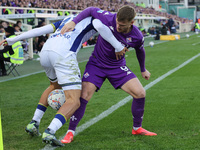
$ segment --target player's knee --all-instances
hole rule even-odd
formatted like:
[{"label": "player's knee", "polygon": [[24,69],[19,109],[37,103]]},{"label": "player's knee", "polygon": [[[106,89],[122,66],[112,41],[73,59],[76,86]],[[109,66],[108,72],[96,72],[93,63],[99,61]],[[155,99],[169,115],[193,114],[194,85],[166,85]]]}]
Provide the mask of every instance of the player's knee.
[{"label": "player's knee", "polygon": [[80,106],[80,99],[79,99],[74,102],[74,106],[77,110]]},{"label": "player's knee", "polygon": [[53,90],[56,89],[61,89],[61,86],[56,82],[51,82],[50,86]]},{"label": "player's knee", "polygon": [[79,108],[80,106],[80,98],[76,97],[68,97],[70,96],[66,97],[66,102],[70,103],[70,104],[74,106],[72,107]]},{"label": "player's knee", "polygon": [[143,98],[147,95],[146,94],[145,90],[141,90],[139,91],[135,94],[134,98]]},{"label": "player's knee", "polygon": [[86,99],[84,100],[88,99],[88,93],[86,92],[82,92],[81,94],[81,98]]},{"label": "player's knee", "polygon": [[90,92],[86,91],[81,93],[81,98],[82,98],[88,101],[91,99]]}]

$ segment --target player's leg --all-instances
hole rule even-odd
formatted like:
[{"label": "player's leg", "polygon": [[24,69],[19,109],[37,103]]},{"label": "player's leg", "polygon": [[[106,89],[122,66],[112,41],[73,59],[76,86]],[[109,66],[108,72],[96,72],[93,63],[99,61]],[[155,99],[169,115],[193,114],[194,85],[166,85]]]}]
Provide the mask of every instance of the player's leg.
[{"label": "player's leg", "polygon": [[[65,102],[60,108],[53,119],[48,127],[45,131],[42,136],[43,141],[46,143],[50,143],[51,145],[62,146],[64,145],[60,142],[60,141],[56,139],[55,134],[57,130],[61,128],[76,110],[80,105],[80,101],[81,89],[81,83],[80,72],[76,58],[75,54],[73,54],[66,58],[62,56],[59,56],[57,60],[53,65],[55,69],[58,80],[59,85],[61,86],[64,91],[65,95]],[[54,56],[52,56],[53,60]]]},{"label": "player's leg", "polygon": [[86,66],[85,72],[84,72],[82,80],[82,91],[80,101],[81,105],[80,106],[72,116],[70,120],[69,127],[67,132],[66,135],[63,140],[60,141],[63,143],[71,143],[73,139],[74,133],[75,135],[75,130],[78,124],[82,118],[85,112],[86,107],[88,102],[92,97],[95,91],[100,88],[103,83],[105,79],[105,75],[100,68],[97,67],[93,65],[89,65],[91,64],[89,62]]},{"label": "player's leg", "polygon": [[142,85],[138,79],[139,78],[133,78],[125,83],[121,88],[123,90],[129,94],[133,97],[132,105],[132,109],[133,121],[133,125],[132,134],[137,134],[141,135],[154,136],[158,134],[151,132],[150,132],[142,128],[142,123],[144,111],[145,101],[145,97],[146,95],[145,90]]},{"label": "player's leg", "polygon": [[[129,94],[133,97],[132,107],[133,123],[134,124],[133,128],[136,129],[140,128],[142,124],[143,115],[144,111],[145,98],[146,94],[144,89],[142,85],[134,73],[126,66],[121,66],[121,67],[110,70],[107,73],[108,79],[110,82],[114,87],[116,89],[120,88]],[[142,129],[138,130],[136,131],[142,131],[140,130]],[[141,135],[141,132],[140,133]]]},{"label": "player's leg", "polygon": [[96,87],[93,83],[87,82],[83,82],[82,85],[82,91],[80,101],[80,106],[74,113],[71,117],[68,130],[65,136],[61,141],[63,143],[71,143],[73,141],[73,137],[75,133],[76,128],[78,124],[84,115],[87,104],[89,100],[90,100],[96,89]]},{"label": "player's leg", "polygon": [[58,84],[57,82],[50,82],[50,86],[45,90],[41,96],[40,100],[34,113],[34,115],[31,122],[26,126],[25,131],[31,135],[33,136],[37,135],[36,136],[42,135],[39,132],[39,128],[40,122],[48,106],[47,99],[50,92],[56,89],[60,89],[61,88]]},{"label": "player's leg", "polygon": [[62,87],[58,84],[56,75],[55,71],[53,67],[49,61],[47,55],[48,57],[48,53],[44,51],[45,52],[41,52],[40,56],[41,64],[45,70],[46,74],[50,81],[50,84],[48,88],[42,94],[36,109],[34,113],[34,115],[31,122],[29,123],[25,129],[27,133],[28,133],[33,136],[38,135],[36,136],[40,135],[39,130],[39,125],[42,118],[48,106],[47,99],[49,94],[52,90],[59,89]]}]

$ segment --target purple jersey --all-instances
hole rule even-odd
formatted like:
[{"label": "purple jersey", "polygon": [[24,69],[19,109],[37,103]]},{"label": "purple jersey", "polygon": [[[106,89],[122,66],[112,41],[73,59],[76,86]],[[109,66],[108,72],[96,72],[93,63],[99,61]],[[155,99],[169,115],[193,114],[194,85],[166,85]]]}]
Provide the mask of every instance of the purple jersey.
[{"label": "purple jersey", "polygon": [[[132,25],[132,30],[128,33],[126,34],[117,32],[116,25],[116,14],[113,14],[107,11],[105,11],[95,7],[89,7],[83,11],[75,18],[73,20],[76,24],[83,19],[89,16],[92,16],[102,21],[102,23],[109,27],[113,34],[117,39],[121,43],[128,48],[130,47],[135,48],[137,56],[140,66],[142,72],[146,71],[145,70],[145,53],[143,45],[144,43],[144,39],[142,34],[136,26]],[[124,56],[122,59],[118,60],[116,59],[115,50],[113,46],[106,41],[99,35],[98,38],[97,42],[91,57],[90,56],[90,61],[93,61],[95,58],[95,65],[100,66],[106,68],[115,68],[120,67],[126,65],[126,62]]]}]

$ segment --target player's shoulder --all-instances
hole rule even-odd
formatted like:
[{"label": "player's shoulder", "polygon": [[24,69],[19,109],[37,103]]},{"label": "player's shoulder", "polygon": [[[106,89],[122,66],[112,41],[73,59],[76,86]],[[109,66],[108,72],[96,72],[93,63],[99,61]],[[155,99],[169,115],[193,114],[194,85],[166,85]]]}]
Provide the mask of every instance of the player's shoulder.
[{"label": "player's shoulder", "polygon": [[93,12],[97,13],[95,14],[104,15],[105,17],[108,16],[113,16],[114,14],[109,11],[101,9],[97,7],[93,7]]},{"label": "player's shoulder", "polygon": [[143,38],[144,38],[142,33],[137,26],[133,25],[132,32],[133,32],[133,36],[139,40],[143,40]]}]

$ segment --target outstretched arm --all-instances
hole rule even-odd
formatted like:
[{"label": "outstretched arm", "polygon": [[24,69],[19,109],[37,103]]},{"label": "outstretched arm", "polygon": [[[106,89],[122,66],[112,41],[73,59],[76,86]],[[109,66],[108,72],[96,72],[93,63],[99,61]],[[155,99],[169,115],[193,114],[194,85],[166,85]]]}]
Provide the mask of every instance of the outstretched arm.
[{"label": "outstretched arm", "polygon": [[4,40],[0,42],[0,44],[1,46],[4,42],[5,46],[7,44],[5,43],[6,41],[8,45],[13,45],[15,42],[30,38],[36,37],[41,35],[46,34],[52,33],[54,32],[54,28],[51,24],[49,25],[48,25],[38,28],[33,29],[23,33],[13,38],[7,38]]},{"label": "outstretched arm", "polygon": [[98,16],[96,12],[101,9],[97,8],[98,7],[89,7],[87,8],[78,14],[73,20],[74,21],[68,22],[70,23],[65,24],[61,31],[61,34],[64,34],[66,32],[73,31],[75,27],[76,24],[82,20],[90,16],[91,16],[98,19]]}]

